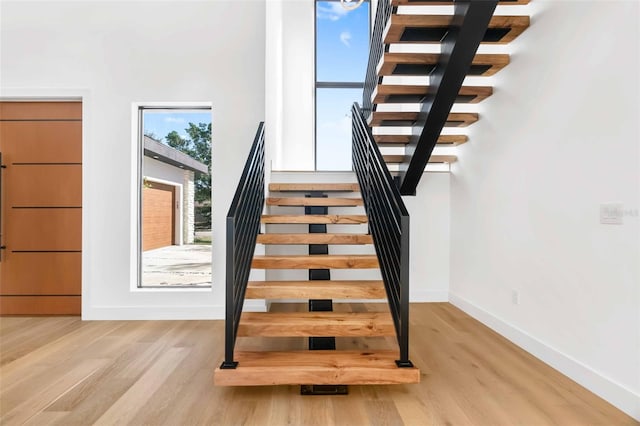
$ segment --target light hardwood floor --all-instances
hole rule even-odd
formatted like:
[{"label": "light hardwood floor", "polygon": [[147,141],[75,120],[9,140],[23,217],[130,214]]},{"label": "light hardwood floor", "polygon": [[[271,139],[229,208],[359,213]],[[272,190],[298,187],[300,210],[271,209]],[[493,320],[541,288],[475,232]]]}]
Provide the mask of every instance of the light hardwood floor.
[{"label": "light hardwood floor", "polygon": [[[0,318],[0,425],[90,425],[185,425],[198,424],[221,425],[437,425],[616,425],[639,424],[632,419],[447,303],[412,305],[411,359],[422,371],[421,383],[416,385],[374,386],[351,386],[349,396],[300,396],[297,386],[222,388],[213,386],[212,373],[222,358],[223,321],[126,321],[82,322],[76,317],[29,318],[9,317]],[[246,350],[266,344],[269,349],[305,347],[304,338],[241,339],[238,346]],[[388,347],[390,338],[370,338],[360,342],[342,337],[337,343],[342,348]],[[365,305],[365,310],[378,311],[379,306]],[[292,308],[275,307],[283,312]]]}]

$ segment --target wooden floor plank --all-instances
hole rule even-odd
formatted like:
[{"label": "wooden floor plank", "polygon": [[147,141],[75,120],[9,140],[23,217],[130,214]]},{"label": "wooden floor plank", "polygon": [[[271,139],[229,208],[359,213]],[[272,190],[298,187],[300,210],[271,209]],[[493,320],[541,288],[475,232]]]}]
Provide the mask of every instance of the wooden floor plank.
[{"label": "wooden floor plank", "polygon": [[268,233],[266,234],[258,234],[257,243],[262,244],[300,244],[304,245],[313,244],[333,244],[354,245],[373,244],[372,236],[367,234],[333,234],[329,233],[321,234],[296,234],[274,233]]},{"label": "wooden floor plank", "polygon": [[[113,418],[131,418],[130,424],[297,424],[314,423],[314,414],[328,424],[378,424],[382,423],[476,425],[520,424],[525,425],[638,425],[636,421],[448,303],[411,304],[410,358],[422,373],[420,384],[388,386],[351,386],[349,396],[337,398],[311,398],[300,396],[298,386],[250,387],[229,388],[214,386],[212,376],[222,357],[224,334],[224,321],[77,321],[54,341],[42,338],[42,347],[34,343],[46,324],[59,324],[49,318],[0,317],[0,338],[2,349],[20,355],[0,368],[0,411],[4,416],[13,396],[11,391],[4,392],[7,376],[27,377],[34,368],[44,373],[31,375],[22,394],[22,419],[33,424],[45,424],[49,421],[67,425],[92,425],[151,369],[161,361],[170,368],[161,355],[171,348],[187,348],[191,351],[161,383],[137,388],[139,392],[149,392],[150,397],[130,414],[111,411]],[[99,371],[105,372],[96,383],[81,388],[86,395],[65,399],[74,381],[64,373],[47,374],[55,365],[66,362],[71,376],[86,368],[81,362],[100,355],[104,349],[104,357],[96,365],[97,371],[80,382],[88,384]],[[263,338],[274,342],[271,350],[302,350],[307,339],[301,338]],[[337,339],[345,350],[366,349],[363,343],[347,337]],[[12,348],[20,341],[15,336],[31,341],[28,352]],[[377,309],[374,304],[352,304],[352,310]],[[263,348],[243,348],[245,338],[240,338],[238,350],[256,351]],[[374,347],[373,339],[396,339],[371,336],[365,344]],[[126,364],[135,364],[134,370],[121,371]],[[281,341],[291,342],[291,346],[282,347]],[[329,399],[332,404],[314,402]],[[65,385],[55,385],[63,377]],[[126,359],[118,360],[118,354],[124,354]],[[3,419],[2,424],[17,424]]]},{"label": "wooden floor plank", "polygon": [[378,268],[379,264],[376,255],[257,255],[253,257],[252,268],[259,269],[367,269]]},{"label": "wooden floor plank", "polygon": [[362,224],[367,223],[368,220],[366,215],[263,215],[260,222],[267,224]]},{"label": "wooden floor plank", "polygon": [[362,313],[320,312],[267,313],[261,312],[243,312],[238,330],[238,336],[256,336],[275,337],[298,336],[307,337],[316,336],[395,336],[393,321],[389,312]]},{"label": "wooden floor plank", "polygon": [[297,197],[287,197],[283,198],[279,197],[268,197],[266,200],[266,205],[277,206],[356,206],[363,206],[363,200],[359,198],[321,198],[311,197],[307,198]]},{"label": "wooden floor plank", "polygon": [[299,351],[297,352],[238,352],[236,358],[239,363],[238,369],[232,370],[215,369],[215,384],[221,386],[252,386],[298,384],[302,383],[325,384],[390,384],[417,383],[421,380],[418,368],[398,368],[394,361],[398,358],[398,351]]},{"label": "wooden floor plank", "polygon": [[314,281],[249,281],[246,292],[246,298],[251,299],[365,299],[385,299],[386,295],[383,282],[380,280],[354,280],[350,281],[338,280],[318,280]]}]

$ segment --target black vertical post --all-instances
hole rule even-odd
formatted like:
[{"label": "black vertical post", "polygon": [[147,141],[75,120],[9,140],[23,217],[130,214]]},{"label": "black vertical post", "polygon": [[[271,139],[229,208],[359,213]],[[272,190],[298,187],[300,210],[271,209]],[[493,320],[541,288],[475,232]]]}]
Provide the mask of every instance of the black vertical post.
[{"label": "black vertical post", "polygon": [[[335,350],[335,337],[309,337],[309,350]],[[333,310],[332,299],[311,299],[308,303],[308,308],[310,312],[329,312]],[[309,280],[330,280],[330,269],[309,269]],[[310,244],[308,248],[310,255],[328,255],[328,244]],[[305,209],[305,215],[318,214],[328,214],[328,206],[307,206]],[[327,229],[326,224],[309,224],[309,233],[326,233]],[[312,192],[304,196],[308,198],[327,198],[326,194],[319,192]]]}]

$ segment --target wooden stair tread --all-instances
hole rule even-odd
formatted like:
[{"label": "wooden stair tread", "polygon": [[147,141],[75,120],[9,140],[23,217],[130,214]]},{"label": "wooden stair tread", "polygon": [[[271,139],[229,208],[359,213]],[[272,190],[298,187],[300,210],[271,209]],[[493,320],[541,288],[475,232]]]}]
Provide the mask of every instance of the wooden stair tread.
[{"label": "wooden stair tread", "polygon": [[395,336],[395,329],[390,312],[278,312],[243,312],[238,329],[238,336],[243,337],[257,336],[268,337],[284,337],[361,336]]},{"label": "wooden stair tread", "polygon": [[265,224],[357,224],[366,224],[368,220],[366,215],[262,215],[261,222]]},{"label": "wooden stair tread", "polygon": [[[453,5],[455,1],[451,0],[448,1],[444,0],[391,0],[391,4],[394,6],[423,6],[446,5]],[[501,0],[497,3],[500,5],[526,5],[530,3],[530,0]]]},{"label": "wooden stair tread", "polygon": [[[377,69],[379,76],[399,75],[410,76],[425,76],[430,75],[434,68],[438,63],[440,59],[440,54],[436,53],[417,53],[395,52],[385,52],[382,56],[378,64]],[[509,64],[510,58],[509,54],[476,54],[472,62],[468,75],[477,76],[490,76],[495,74]]]},{"label": "wooden stair tread", "polygon": [[354,280],[350,281],[340,280],[317,280],[313,281],[250,281],[248,284],[245,297],[248,299],[384,299],[386,296],[383,281],[379,280]]},{"label": "wooden stair tread", "polygon": [[259,269],[367,269],[378,268],[379,264],[376,255],[255,255],[252,261],[252,268]]},{"label": "wooden stair tread", "polygon": [[417,367],[407,368],[398,368],[394,361],[399,358],[397,351],[341,351],[322,350],[316,351],[264,352],[236,351],[235,358],[239,363],[236,369],[215,369],[214,380],[216,386],[300,385],[304,384],[333,385],[343,384],[350,385],[380,385],[420,383],[420,371]]},{"label": "wooden stair tread", "polygon": [[364,201],[360,198],[333,198],[311,197],[269,197],[265,200],[267,205],[287,206],[362,206]]},{"label": "wooden stair tread", "polygon": [[[384,43],[439,43],[451,26],[453,19],[453,15],[408,15],[392,14],[383,35]],[[493,15],[489,23],[488,28],[482,43],[491,44],[505,44],[511,42],[525,30],[530,24],[530,16],[497,16]],[[431,29],[428,34],[420,29]]]},{"label": "wooden stair tread", "polygon": [[[374,139],[378,145],[383,146],[387,145],[392,146],[396,146],[399,144],[408,144],[411,139],[411,135],[374,135]],[[468,136],[464,135],[440,135],[437,141],[438,145],[453,146],[464,144],[468,141]]]},{"label": "wooden stair tread", "polygon": [[[457,156],[453,155],[431,155],[428,162],[431,164],[436,163],[453,163],[457,161]],[[383,159],[384,159],[386,163],[402,163],[405,159],[405,158],[409,159],[411,158],[404,155],[383,155]]]},{"label": "wooden stair tread", "polygon": [[[402,127],[413,126],[418,118],[419,114],[418,112],[413,112],[399,111],[395,112],[379,111],[375,111],[370,115],[369,122],[369,126],[373,127],[380,126],[397,126]],[[446,127],[466,127],[476,122],[479,117],[477,113],[450,113],[445,124]]]},{"label": "wooden stair tread", "polygon": [[359,192],[360,190],[358,183],[269,183],[269,191],[278,192],[288,192],[286,191],[295,192],[315,191],[322,192]]},{"label": "wooden stair tread", "polygon": [[[430,86],[422,85],[382,84],[377,86],[372,95],[372,101],[375,104],[388,103],[421,103],[423,99],[428,93]],[[491,96],[493,92],[493,88],[489,86],[462,86],[455,103],[465,103],[474,104],[482,101]]]},{"label": "wooden stair tread", "polygon": [[365,244],[373,244],[372,235],[362,234],[350,234],[344,233],[340,234],[322,233],[304,233],[300,234],[284,233],[268,233],[266,234],[259,234],[257,238],[257,243],[264,244],[348,244],[352,245]]}]

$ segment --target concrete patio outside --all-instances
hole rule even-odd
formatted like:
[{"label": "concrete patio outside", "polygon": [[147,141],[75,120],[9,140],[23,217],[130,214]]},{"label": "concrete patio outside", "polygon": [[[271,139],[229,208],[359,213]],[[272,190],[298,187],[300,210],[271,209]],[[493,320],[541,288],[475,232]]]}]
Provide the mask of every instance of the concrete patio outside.
[{"label": "concrete patio outside", "polygon": [[169,246],[142,252],[142,287],[211,287],[211,244],[192,244],[191,245]]}]

